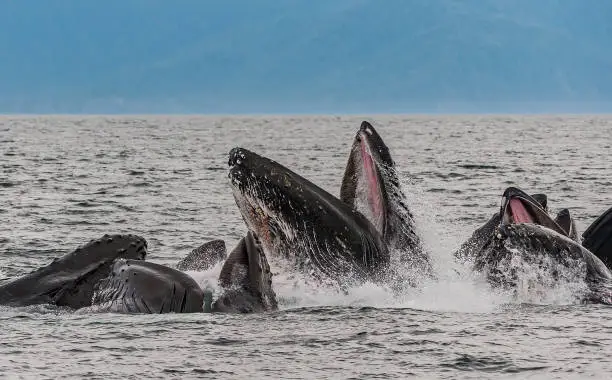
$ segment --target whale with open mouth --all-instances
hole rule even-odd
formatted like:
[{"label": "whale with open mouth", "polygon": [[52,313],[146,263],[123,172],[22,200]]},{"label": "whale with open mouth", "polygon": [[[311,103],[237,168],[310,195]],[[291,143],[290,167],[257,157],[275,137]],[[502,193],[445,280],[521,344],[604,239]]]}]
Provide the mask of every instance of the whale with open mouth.
[{"label": "whale with open mouth", "polygon": [[277,162],[242,148],[233,148],[229,155],[229,176],[236,203],[249,230],[257,236],[268,259],[275,263],[287,264],[293,269],[328,284],[344,286],[365,281],[381,279],[389,265],[389,253],[381,235],[373,224],[362,214],[316,185]]},{"label": "whale with open mouth", "polygon": [[504,192],[499,214],[474,233],[472,239],[475,244],[463,246],[463,258],[469,260],[475,270],[484,274],[492,286],[508,289],[515,289],[522,279],[517,265],[527,265],[542,271],[539,279],[550,284],[564,281],[583,282],[587,285],[587,290],[580,296],[581,300],[611,304],[612,300],[612,274],[602,261],[578,242],[568,237],[568,232],[550,217],[536,200],[518,188],[510,187]]},{"label": "whale with open mouth", "polygon": [[[477,229],[473,233],[468,240],[464,242],[454,254],[456,258],[463,262],[473,260],[472,253],[482,251],[485,245],[490,242],[490,237],[497,232],[496,231],[502,220],[502,214],[498,211],[492,215],[490,219]],[[533,204],[532,208],[541,214],[548,214],[548,198],[545,194],[537,193],[538,194],[527,195],[524,197],[527,201],[528,204]]]}]

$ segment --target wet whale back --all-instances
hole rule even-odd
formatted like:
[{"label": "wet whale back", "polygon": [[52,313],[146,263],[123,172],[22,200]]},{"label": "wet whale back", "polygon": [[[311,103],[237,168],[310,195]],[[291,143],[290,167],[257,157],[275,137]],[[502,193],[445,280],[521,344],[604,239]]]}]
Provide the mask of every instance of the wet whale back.
[{"label": "wet whale back", "polygon": [[583,234],[583,246],[592,252],[612,270],[612,208],[610,208],[599,217],[587,228]]},{"label": "wet whale back", "polygon": [[94,309],[100,311],[126,313],[179,313],[202,312],[204,295],[202,290],[193,278],[188,275],[173,268],[150,262],[119,259],[114,263],[112,271],[109,276],[99,282],[93,299]]},{"label": "wet whale back", "polygon": [[483,250],[493,242],[494,234],[501,220],[499,213],[496,213],[482,226],[475,230],[468,240],[464,242],[454,254],[455,257],[463,262],[468,261],[474,261]]},{"label": "wet whale back", "polygon": [[483,248],[473,256],[473,269],[484,274],[488,281],[493,287],[509,288],[523,288],[530,283],[530,276],[525,277],[525,272],[521,269],[528,266],[530,274],[537,266],[538,276],[545,276],[547,284],[581,281],[588,285],[589,291],[581,295],[582,300],[609,304],[612,300],[610,291],[612,287],[612,274],[596,256],[577,242],[566,236],[544,226],[529,223],[505,225],[499,229],[497,237],[493,236]]},{"label": "wet whale back", "polygon": [[101,238],[94,240],[45,266],[38,269],[22,277],[0,286],[0,304],[6,304],[23,306],[34,304],[47,303],[74,308],[90,306],[96,283],[110,273],[113,261],[118,258],[125,258],[141,260],[147,255],[147,244],[144,238],[134,235],[105,235]]},{"label": "wet whale back", "polygon": [[225,241],[217,239],[205,243],[192,251],[177,264],[177,269],[184,271],[188,270],[193,271],[201,271],[209,269],[227,257],[227,253]]}]

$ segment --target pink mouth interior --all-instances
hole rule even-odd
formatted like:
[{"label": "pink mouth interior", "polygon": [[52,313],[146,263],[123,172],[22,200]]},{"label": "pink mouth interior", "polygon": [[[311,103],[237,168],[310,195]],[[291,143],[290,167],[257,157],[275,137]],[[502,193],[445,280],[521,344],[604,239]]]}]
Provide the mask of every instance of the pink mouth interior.
[{"label": "pink mouth interior", "polygon": [[516,198],[510,199],[509,205],[512,215],[514,223],[534,223],[534,221],[521,200]]},{"label": "pink mouth interior", "polygon": [[379,188],[376,171],[372,158],[367,149],[364,141],[366,137],[362,135],[361,142],[361,150],[368,190],[368,202],[371,210],[376,218],[380,219],[383,213],[383,201],[381,197],[381,192]]}]

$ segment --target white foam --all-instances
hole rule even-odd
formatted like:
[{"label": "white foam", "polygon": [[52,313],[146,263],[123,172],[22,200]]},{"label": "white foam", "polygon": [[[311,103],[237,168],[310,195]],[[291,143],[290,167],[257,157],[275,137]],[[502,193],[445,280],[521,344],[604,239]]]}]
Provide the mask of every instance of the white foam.
[{"label": "white foam", "polygon": [[[518,282],[513,297],[513,302],[518,303],[545,304],[560,305],[577,303],[587,291],[587,285],[583,279],[586,272],[585,263],[577,260],[571,264],[562,264],[554,258],[537,252],[526,252],[519,248],[511,248],[512,256],[500,263],[501,270],[516,272]],[[537,264],[524,260],[531,255],[542,259]]]}]

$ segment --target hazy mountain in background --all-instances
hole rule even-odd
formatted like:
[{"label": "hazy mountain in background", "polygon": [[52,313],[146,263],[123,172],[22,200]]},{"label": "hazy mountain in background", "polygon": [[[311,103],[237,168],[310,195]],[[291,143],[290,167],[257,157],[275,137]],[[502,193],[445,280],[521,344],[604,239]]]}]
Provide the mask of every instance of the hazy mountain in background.
[{"label": "hazy mountain in background", "polygon": [[215,1],[109,0],[101,1],[63,0],[8,0],[0,2],[0,113],[73,113],[150,113],[195,112],[200,113],[357,112],[612,112],[612,2],[589,0],[330,0],[233,0]]}]

